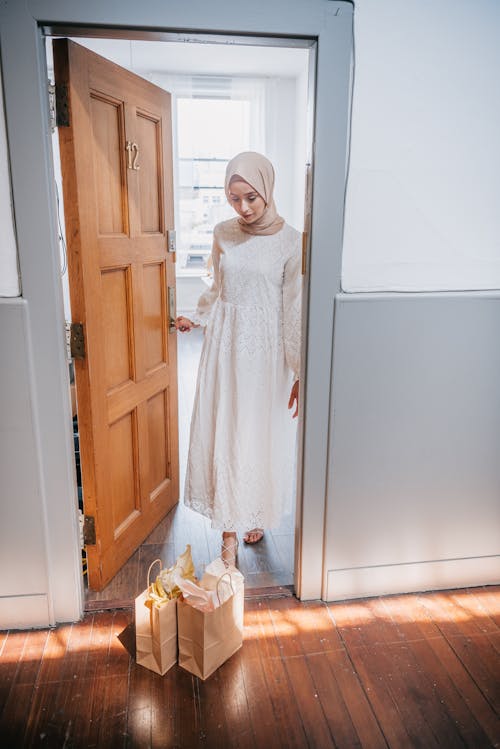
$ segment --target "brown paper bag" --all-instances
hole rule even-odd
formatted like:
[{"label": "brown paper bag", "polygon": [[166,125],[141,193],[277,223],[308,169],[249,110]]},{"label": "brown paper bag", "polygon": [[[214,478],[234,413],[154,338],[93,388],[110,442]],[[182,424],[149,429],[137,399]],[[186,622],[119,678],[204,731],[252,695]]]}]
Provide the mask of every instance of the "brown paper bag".
[{"label": "brown paper bag", "polygon": [[136,653],[136,662],[141,665],[161,675],[165,674],[167,670],[177,662],[177,599],[171,599],[160,605],[153,601],[149,607],[146,603],[149,599],[149,592],[151,565],[148,572],[148,588],[135,599]]},{"label": "brown paper bag", "polygon": [[242,646],[243,635],[244,587],[243,582],[235,584],[234,591],[230,598],[212,611],[204,612],[193,607],[180,598],[178,602],[178,629],[179,665],[188,671],[204,680],[208,677]]}]

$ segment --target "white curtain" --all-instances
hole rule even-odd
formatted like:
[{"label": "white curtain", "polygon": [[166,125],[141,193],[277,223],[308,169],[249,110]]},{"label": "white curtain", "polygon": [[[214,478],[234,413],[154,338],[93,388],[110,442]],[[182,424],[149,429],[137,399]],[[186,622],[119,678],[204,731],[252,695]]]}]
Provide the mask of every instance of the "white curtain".
[{"label": "white curtain", "polygon": [[208,98],[246,101],[250,102],[249,150],[266,151],[266,115],[265,111],[267,79],[223,76],[173,75],[151,74],[150,78],[152,82],[170,92],[173,96],[174,122],[176,121],[176,99],[181,98]]}]

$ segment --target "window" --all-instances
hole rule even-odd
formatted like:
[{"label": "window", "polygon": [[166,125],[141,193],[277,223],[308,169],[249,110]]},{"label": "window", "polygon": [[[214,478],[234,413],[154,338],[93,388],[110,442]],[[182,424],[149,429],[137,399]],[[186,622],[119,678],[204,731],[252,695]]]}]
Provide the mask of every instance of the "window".
[{"label": "window", "polygon": [[240,151],[264,149],[262,130],[258,124],[263,115],[263,96],[256,96],[255,91],[263,91],[264,84],[247,83],[247,91],[242,91],[242,82],[237,83],[237,92],[229,90],[225,95],[204,93],[200,95],[185,96],[178,94],[176,100],[178,216],[176,221],[177,229],[177,274],[199,276],[206,272],[206,262],[211,252],[213,227],[219,222],[234,216],[234,212],[227,203],[224,190],[224,178],[227,161]]}]

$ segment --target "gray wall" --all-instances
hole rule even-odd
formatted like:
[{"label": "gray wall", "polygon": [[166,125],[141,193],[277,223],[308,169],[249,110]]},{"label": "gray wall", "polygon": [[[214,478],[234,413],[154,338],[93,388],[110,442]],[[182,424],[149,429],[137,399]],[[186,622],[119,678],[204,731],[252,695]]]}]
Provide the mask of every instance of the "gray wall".
[{"label": "gray wall", "polygon": [[33,365],[28,323],[28,304],[22,299],[8,300],[3,298],[0,302],[0,348],[1,354],[0,381],[0,446],[1,507],[0,530],[0,623],[1,627],[29,626],[50,620],[49,607],[45,522],[41,490],[39,455],[33,409],[34,388],[32,379]]},{"label": "gray wall", "polygon": [[329,486],[326,534],[327,599],[498,582],[500,578],[500,345],[500,294],[338,295],[336,302]]}]

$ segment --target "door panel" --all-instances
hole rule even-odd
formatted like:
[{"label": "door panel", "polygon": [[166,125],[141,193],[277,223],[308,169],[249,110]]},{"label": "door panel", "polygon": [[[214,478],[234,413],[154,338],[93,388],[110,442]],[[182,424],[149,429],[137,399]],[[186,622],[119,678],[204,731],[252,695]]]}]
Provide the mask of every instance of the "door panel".
[{"label": "door panel", "polygon": [[176,287],[173,254],[167,252],[166,230],[173,228],[173,210],[170,94],[67,39],[53,42],[56,84],[68,86],[70,125],[59,129],[68,251],[68,265],[73,321],[84,323],[87,358],[75,362],[85,515],[95,517],[96,544],[87,547],[89,586],[101,590],[179,498],[176,357],[176,337],[169,327],[167,286]]},{"label": "door panel", "polygon": [[90,101],[91,125],[93,137],[93,146],[94,176],[96,204],[98,219],[98,232],[101,236],[108,234],[127,233],[127,210],[123,160],[122,156],[123,150],[124,124],[123,103],[102,95],[90,94]]},{"label": "door panel", "polygon": [[136,411],[133,411],[110,425],[108,434],[110,453],[120,455],[120,461],[111,461],[110,470],[110,481],[113,527],[115,537],[119,535],[123,525],[140,509],[140,503],[137,502],[138,496],[139,471],[136,459],[137,455],[137,424]]},{"label": "door panel", "polygon": [[166,362],[166,337],[165,333],[168,327],[166,294],[165,293],[166,279],[163,264],[157,263],[143,266],[143,292],[145,332],[145,366],[148,373],[159,366]]},{"label": "door panel", "polygon": [[168,453],[168,435],[165,427],[168,411],[168,390],[166,389],[162,392],[157,394],[148,400],[148,435],[149,439],[150,477],[150,487],[149,485],[150,498],[163,486],[168,479],[169,458]]},{"label": "door panel", "polygon": [[131,327],[128,312],[130,308],[130,268],[116,268],[111,270],[105,270],[101,277],[102,303],[102,325],[105,343],[105,373],[106,391],[108,392],[133,378],[133,368],[131,358],[133,343],[131,339]]},{"label": "door panel", "polygon": [[162,199],[161,188],[162,184],[161,175],[161,123],[150,115],[142,112],[137,112],[136,124],[138,141],[141,145],[139,157],[140,161],[139,187],[140,199],[141,231],[145,233],[152,232],[161,232],[163,224]]}]

